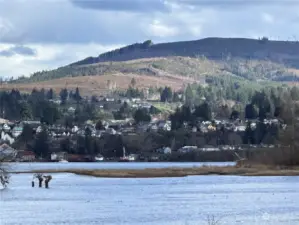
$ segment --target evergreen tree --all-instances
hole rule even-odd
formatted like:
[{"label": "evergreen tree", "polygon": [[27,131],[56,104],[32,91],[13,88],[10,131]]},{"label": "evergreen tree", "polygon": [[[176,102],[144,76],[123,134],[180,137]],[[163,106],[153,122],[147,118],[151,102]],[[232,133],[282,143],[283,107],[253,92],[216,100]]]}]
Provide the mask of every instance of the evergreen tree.
[{"label": "evergreen tree", "polygon": [[49,89],[46,95],[47,99],[50,100],[54,99],[54,92],[52,88],[50,89]]},{"label": "evergreen tree", "polygon": [[60,93],[61,103],[64,104],[66,103],[68,96],[68,92],[66,88],[65,88],[63,89],[62,89]]},{"label": "evergreen tree", "polygon": [[36,139],[34,143],[33,150],[36,155],[44,158],[48,156],[49,152],[49,141],[48,134],[45,128],[42,131],[36,135]]},{"label": "evergreen tree", "polygon": [[193,99],[194,97],[192,89],[190,84],[188,84],[188,85],[185,92],[185,104],[189,106],[191,106],[193,103]]},{"label": "evergreen tree", "polygon": [[171,102],[172,100],[173,95],[172,91],[170,87],[165,87],[162,92],[160,96],[161,102]]},{"label": "evergreen tree", "polygon": [[136,123],[146,122],[150,122],[151,121],[151,117],[147,112],[146,110],[142,109],[137,109],[134,114],[133,117]]},{"label": "evergreen tree", "polygon": [[77,87],[73,97],[74,99],[77,103],[81,101],[82,99],[81,95],[80,94],[79,88]]},{"label": "evergreen tree", "polygon": [[136,82],[135,78],[132,78],[130,83],[132,87],[135,87],[136,86]]},{"label": "evergreen tree", "polygon": [[247,106],[246,104],[245,111],[245,118],[248,119],[256,119],[257,117],[257,112],[253,104],[248,104]]}]

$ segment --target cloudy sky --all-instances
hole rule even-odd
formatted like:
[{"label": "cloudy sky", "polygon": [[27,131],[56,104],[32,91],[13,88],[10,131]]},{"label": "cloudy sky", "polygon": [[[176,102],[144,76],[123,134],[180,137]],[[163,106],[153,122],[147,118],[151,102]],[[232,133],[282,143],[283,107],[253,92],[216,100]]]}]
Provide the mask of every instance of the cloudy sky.
[{"label": "cloudy sky", "polygon": [[103,52],[125,45],[150,39],[156,43],[170,41],[199,39],[206,37],[255,37],[267,36],[273,39],[283,39],[290,40],[299,39],[299,0],[0,0],[0,76],[14,77],[22,75],[28,76],[33,72],[46,69],[52,69],[91,56],[96,56]]}]

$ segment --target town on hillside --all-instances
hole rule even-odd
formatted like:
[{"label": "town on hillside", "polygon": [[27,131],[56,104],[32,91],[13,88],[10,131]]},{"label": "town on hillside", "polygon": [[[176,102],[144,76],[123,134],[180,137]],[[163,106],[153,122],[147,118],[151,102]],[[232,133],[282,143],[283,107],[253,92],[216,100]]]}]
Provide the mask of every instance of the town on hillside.
[{"label": "town on hillside", "polygon": [[285,95],[289,94],[290,99],[297,100],[299,96],[299,92],[297,88],[266,87],[253,93],[229,87],[238,83],[231,83],[221,87],[211,85],[206,87],[199,84],[188,85],[184,90],[173,90],[169,87],[157,89],[153,88],[149,93],[134,87],[136,81],[132,80],[129,88],[124,92],[112,92],[104,96],[81,96],[79,87],[74,90],[62,89],[59,94],[50,89],[33,89],[31,93],[21,93],[16,89],[0,92],[1,101],[0,110],[0,157],[8,161],[28,162],[43,161],[68,162],[123,161],[232,161],[237,159],[235,153],[246,154],[251,151],[270,150],[279,146],[283,145],[281,131],[285,130],[295,117],[291,110],[294,105],[284,100]]}]

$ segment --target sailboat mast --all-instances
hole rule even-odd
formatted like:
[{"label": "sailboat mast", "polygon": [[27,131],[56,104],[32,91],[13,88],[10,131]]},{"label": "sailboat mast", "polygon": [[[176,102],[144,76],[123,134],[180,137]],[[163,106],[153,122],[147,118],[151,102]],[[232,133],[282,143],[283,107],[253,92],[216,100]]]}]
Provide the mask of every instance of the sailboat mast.
[{"label": "sailboat mast", "polygon": [[123,157],[125,157],[126,156],[125,147],[123,147]]}]

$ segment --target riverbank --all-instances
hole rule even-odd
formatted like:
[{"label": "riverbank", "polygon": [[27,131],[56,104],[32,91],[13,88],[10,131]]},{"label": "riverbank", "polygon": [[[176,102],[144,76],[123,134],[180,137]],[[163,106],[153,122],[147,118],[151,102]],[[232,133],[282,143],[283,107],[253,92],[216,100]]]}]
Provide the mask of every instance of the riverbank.
[{"label": "riverbank", "polygon": [[12,173],[71,173],[79,175],[108,178],[147,178],[170,177],[181,177],[199,175],[226,175],[249,176],[299,176],[299,167],[284,167],[286,168],[278,167],[261,166],[247,167],[225,166],[201,166],[203,167],[181,168],[159,168],[155,169],[151,168],[145,169],[94,169],[90,170],[80,169],[60,169],[56,170],[52,169],[48,170],[47,169],[39,170],[24,171],[14,172]]}]

